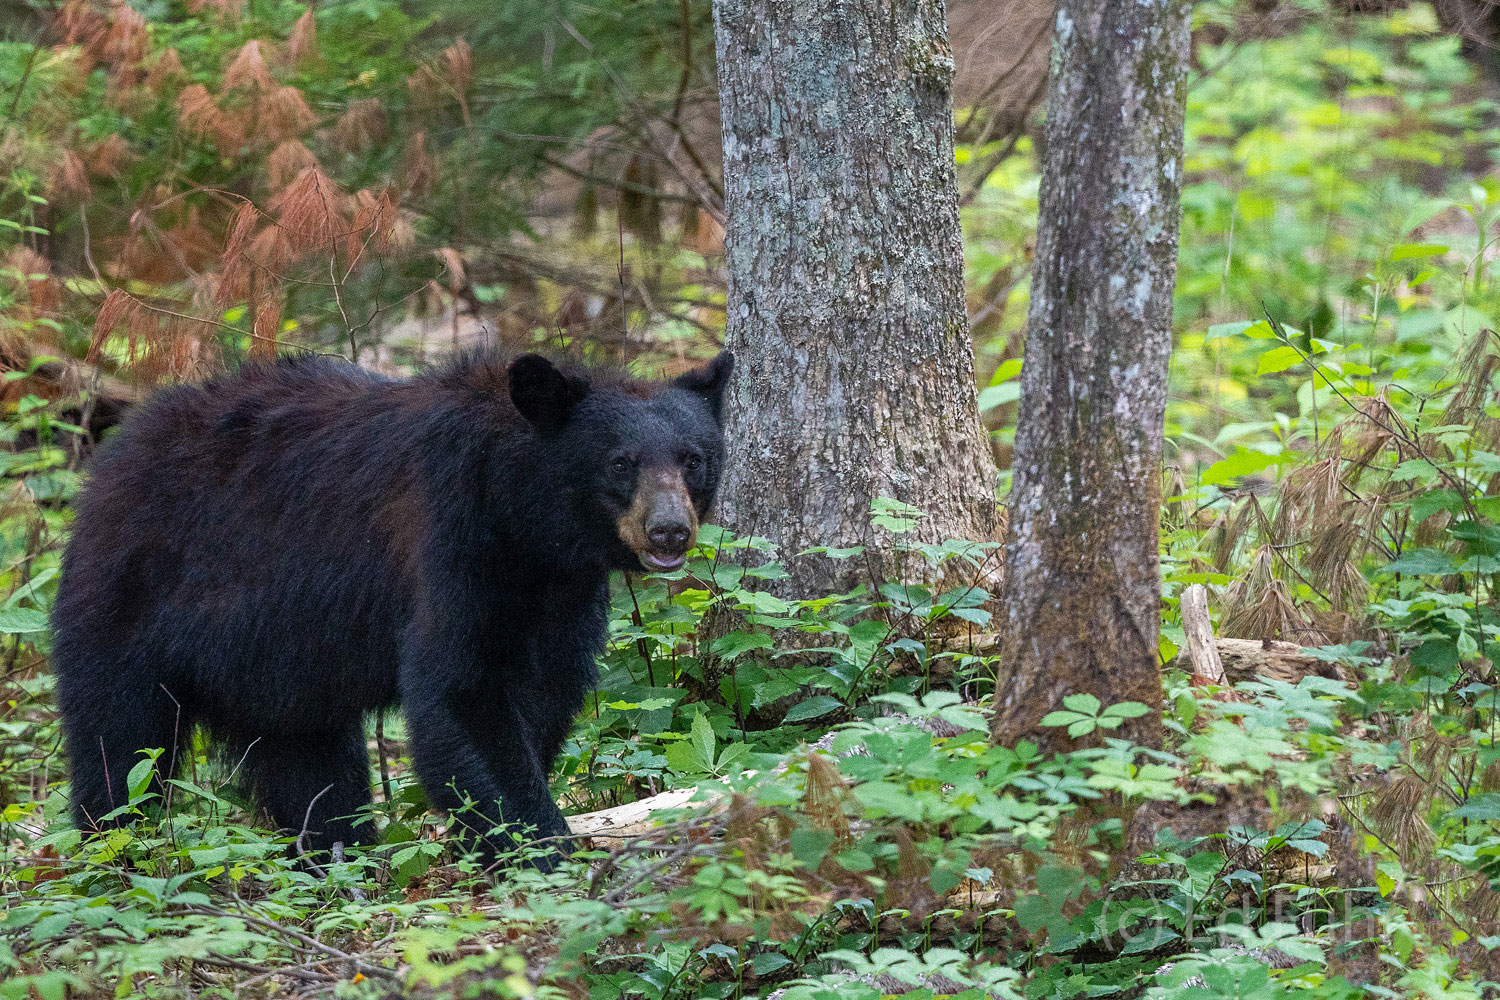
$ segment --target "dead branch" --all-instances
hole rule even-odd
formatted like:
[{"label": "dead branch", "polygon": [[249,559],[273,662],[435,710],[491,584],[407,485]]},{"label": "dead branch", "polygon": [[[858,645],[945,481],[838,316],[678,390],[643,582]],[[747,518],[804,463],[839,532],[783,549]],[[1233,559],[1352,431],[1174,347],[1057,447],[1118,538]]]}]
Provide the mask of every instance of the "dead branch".
[{"label": "dead branch", "polygon": [[[673,790],[615,807],[567,817],[568,826],[572,833],[582,836],[616,838],[639,837],[651,831],[655,825],[653,814],[663,810],[681,808],[689,805],[700,790],[695,786]],[[704,800],[703,806],[712,806],[723,800],[721,796],[713,796]]]},{"label": "dead branch", "polygon": [[1209,613],[1207,589],[1201,584],[1192,584],[1184,590],[1180,599],[1180,616],[1185,635],[1185,650],[1191,664],[1191,675],[1195,683],[1202,685],[1229,686],[1222,661],[1215,644],[1212,624]]}]

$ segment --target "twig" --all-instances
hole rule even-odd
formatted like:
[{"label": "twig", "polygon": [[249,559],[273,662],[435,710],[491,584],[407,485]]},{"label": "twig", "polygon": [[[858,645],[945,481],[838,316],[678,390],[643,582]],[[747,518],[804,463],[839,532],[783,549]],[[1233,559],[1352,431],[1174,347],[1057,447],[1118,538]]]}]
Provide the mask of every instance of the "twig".
[{"label": "twig", "polygon": [[[638,636],[636,640],[638,654],[642,657],[648,672],[648,679],[652,687],[656,687],[653,664],[648,645],[644,636]],[[636,595],[633,586],[632,574],[625,574],[624,578],[633,603],[632,622],[637,628],[643,628],[643,620]]]},{"label": "twig", "polygon": [[[683,837],[651,864],[643,865],[601,898],[606,905],[617,906],[624,902],[636,887],[693,856],[718,850],[716,833],[721,831],[725,824],[718,823],[691,823],[682,825],[683,833],[691,830],[693,835]],[[619,858],[627,854],[661,850],[661,842],[655,838],[639,838],[626,847],[619,849],[596,876],[596,881],[619,867]],[[702,829],[694,830],[695,825]]]},{"label": "twig", "polygon": [[689,0],[679,0],[679,10],[681,22],[682,55],[683,67],[673,105],[671,119],[674,130],[680,132],[680,119],[683,103],[693,68],[691,17]]},{"label": "twig", "polygon": [[260,741],[261,737],[256,737],[246,748],[240,759],[222,784],[227,785],[231,782],[244,762],[254,745]]},{"label": "twig", "polygon": [[[625,104],[637,118],[640,135],[668,165],[698,198],[701,206],[720,224],[724,224],[723,193],[700,167],[698,176],[690,176],[662,145],[652,131],[650,122],[636,104],[626,83],[608,62],[599,56],[589,40],[566,18],[559,18],[561,25],[601,66],[625,99]],[[696,162],[698,158],[689,151],[689,157]],[[688,150],[688,144],[683,142],[684,150]]]},{"label": "twig", "polygon": [[164,797],[163,801],[164,819],[174,850],[176,846],[175,837],[175,828],[171,822],[171,804],[175,786],[168,780],[175,774],[177,765],[176,757],[179,744],[179,730],[182,708],[180,703],[163,682],[158,685],[176,705],[174,720],[171,755],[167,760],[164,777],[160,768],[157,775],[164,788]]},{"label": "twig", "polygon": [[[1047,18],[1040,18],[1037,30],[1026,44],[1019,49],[1019,54],[1006,69],[998,73],[981,93],[974,98],[964,122],[957,130],[957,135],[963,142],[981,106],[998,92],[1005,83],[1027,60],[1035,49],[1052,29],[1051,19]],[[1033,97],[1022,111],[1022,119],[1026,117],[1035,98]],[[1045,68],[1042,75],[1045,81],[1046,75]]]},{"label": "twig", "polygon": [[[1386,423],[1373,412],[1356,406],[1347,396],[1321,369],[1311,355],[1304,352],[1286,333],[1282,324],[1271,315],[1267,307],[1262,303],[1263,312],[1274,333],[1286,346],[1290,346],[1299,357],[1352,411],[1361,415],[1405,444],[1420,458],[1431,466],[1460,499],[1470,517],[1478,521],[1480,517],[1469,496],[1473,486],[1461,482],[1444,469],[1427,454],[1419,441],[1399,426]],[[1314,394],[1317,387],[1314,381]]]},{"label": "twig", "polygon": [[322,357],[342,358],[342,355],[330,352],[319,351],[276,338],[257,334],[252,331],[247,331],[220,321],[179,312],[152,305],[139,297],[130,296],[136,304],[152,312],[173,317],[191,322],[214,326],[242,336],[248,336],[253,339],[265,341]]},{"label": "twig", "polygon": [[1008,140],[1005,146],[981,162],[974,172],[959,200],[959,204],[962,208],[972,203],[978,195],[987,179],[1014,151],[1025,131],[1027,122],[1033,109],[1044,93],[1047,82],[1047,75],[1043,74],[1040,81],[1029,96],[1008,136]]},{"label": "twig", "polygon": [[107,290],[107,285],[94,260],[91,252],[90,229],[87,214],[87,201],[79,203],[79,211],[83,242],[83,256],[100,288],[101,292]]},{"label": "twig", "polygon": [[112,811],[116,806],[108,765],[107,758],[107,754],[102,734],[99,739],[101,758],[106,784],[106,788],[110,804]]},{"label": "twig", "polygon": [[[330,280],[333,284],[333,292],[336,304],[349,337],[350,357],[351,362],[358,364],[358,348],[343,300],[340,283],[336,272],[338,240],[330,241],[329,260],[329,270]],[[323,185],[318,183],[317,188],[320,200],[322,202],[326,218],[335,218],[334,213],[323,190]],[[353,235],[357,230],[351,229],[347,235]]]},{"label": "twig", "polygon": [[330,783],[314,796],[307,806],[302,827],[295,840],[295,846],[299,855],[319,877],[326,878],[326,873],[318,866],[308,858],[308,854],[305,844],[311,812],[318,801],[329,791],[334,787],[334,783]]},{"label": "twig", "polygon": [[393,798],[390,772],[384,739],[384,710],[377,713],[375,729],[375,736],[380,777],[384,799],[386,803],[390,803]]},{"label": "twig", "polygon": [[321,973],[313,971],[310,966],[325,964],[334,960],[327,957],[323,957],[296,965],[277,968],[245,962],[217,954],[203,956],[196,956],[193,960],[212,966],[253,973],[253,977],[238,985],[241,989],[250,984],[279,975],[286,975],[304,982],[317,983],[330,983],[339,981],[343,978],[330,973]]},{"label": "twig", "polygon": [[352,963],[358,971],[365,973],[367,977],[377,977],[392,981],[400,978],[394,971],[367,962],[358,956],[350,954],[323,942],[295,928],[286,926],[246,911],[250,906],[236,894],[233,899],[243,908],[240,912],[229,911],[213,905],[195,904],[184,908],[190,912],[196,912],[209,915],[242,919],[263,929],[272,931],[301,943],[307,949],[318,951],[337,959]]},{"label": "twig", "polygon": [[[344,845],[343,841],[334,841],[330,847],[330,865],[340,865],[345,863]],[[347,896],[353,901],[363,903],[368,901],[362,889],[357,886],[347,886]]]},{"label": "twig", "polygon": [[309,977],[308,981],[331,983],[343,982],[346,977],[332,973],[323,973],[316,971],[317,967],[339,960],[324,956],[312,959],[297,965],[269,968],[241,982],[235,983],[233,987],[238,994],[261,982],[279,975],[288,975],[300,978],[305,974]]},{"label": "twig", "polygon": [[690,195],[682,195],[621,178],[617,179],[579,169],[547,153],[542,153],[539,158],[549,166],[587,183],[604,185],[619,191],[628,191],[661,201],[674,201],[692,205],[700,205],[700,199]]}]

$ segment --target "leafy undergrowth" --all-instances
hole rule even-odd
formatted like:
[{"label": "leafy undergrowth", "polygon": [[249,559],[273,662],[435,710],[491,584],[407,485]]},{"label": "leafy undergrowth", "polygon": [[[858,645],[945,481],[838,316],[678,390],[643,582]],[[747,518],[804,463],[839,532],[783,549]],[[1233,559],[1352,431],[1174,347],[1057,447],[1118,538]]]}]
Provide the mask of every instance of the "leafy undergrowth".
[{"label": "leafy undergrowth", "polygon": [[[937,595],[913,584],[813,601],[787,601],[764,588],[782,573],[760,542],[714,531],[685,572],[621,586],[600,690],[563,753],[555,790],[573,813],[693,785],[707,804],[662,813],[658,829],[623,839],[595,838],[557,873],[485,872],[455,852],[403,764],[398,720],[381,727],[386,788],[367,820],[380,845],[308,866],[291,843],[260,828],[207,746],[159,800],[148,754],[128,776],[134,827],[85,840],[69,826],[39,620],[56,547],[44,544],[0,620],[15,637],[5,744],[3,996],[163,995],[735,997],[785,990],[784,997],[915,995],[1242,997],[1361,994],[1476,995],[1500,935],[1491,880],[1500,850],[1500,759],[1492,744],[1496,705],[1485,645],[1497,538],[1471,455],[1439,457],[1432,442],[1424,460],[1369,452],[1336,476],[1344,484],[1430,459],[1443,486],[1383,502],[1382,523],[1409,521],[1447,490],[1458,512],[1422,546],[1372,564],[1366,638],[1312,650],[1335,669],[1240,682],[1233,698],[1167,670],[1169,747],[1150,751],[1110,737],[1124,717],[1151,709],[1074,696],[1047,720],[1077,739],[1077,750],[1045,759],[1032,746],[990,747],[982,708],[996,666],[986,647],[989,596],[977,583]],[[12,558],[57,529],[36,506],[13,516]],[[910,546],[979,578],[993,553],[977,547]],[[903,534],[918,514],[882,501],[873,530]],[[707,643],[704,616],[732,612],[737,629]]]}]

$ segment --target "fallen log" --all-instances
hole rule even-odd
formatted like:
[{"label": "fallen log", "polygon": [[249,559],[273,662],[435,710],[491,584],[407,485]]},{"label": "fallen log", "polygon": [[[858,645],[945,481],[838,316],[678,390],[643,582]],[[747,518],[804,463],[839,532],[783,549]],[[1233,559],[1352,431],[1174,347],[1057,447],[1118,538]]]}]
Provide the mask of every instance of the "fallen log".
[{"label": "fallen log", "polygon": [[1224,672],[1232,683],[1251,680],[1262,676],[1295,684],[1304,677],[1315,675],[1341,680],[1347,679],[1346,671],[1338,664],[1304,654],[1297,643],[1266,639],[1262,640],[1230,638],[1215,639],[1215,649],[1223,664]]},{"label": "fallen log", "polygon": [[[569,829],[574,835],[607,838],[631,838],[649,833],[654,827],[653,813],[687,806],[698,792],[698,787],[692,787],[675,789],[619,806],[567,817]],[[723,800],[721,795],[706,800],[702,805],[712,806]]]},{"label": "fallen log", "polygon": [[[1346,679],[1342,667],[1305,654],[1296,643],[1265,639],[1212,638],[1210,629],[1209,634],[1200,636],[1205,657],[1211,639],[1213,653],[1221,663],[1223,675],[1230,685],[1264,676],[1295,683],[1303,677],[1315,674],[1336,679]],[[999,633],[975,633],[967,636],[959,635],[943,641],[941,651],[991,657],[1000,653],[1001,639]],[[1179,653],[1178,664],[1187,673],[1194,674],[1194,662],[1191,656],[1192,640]]]}]

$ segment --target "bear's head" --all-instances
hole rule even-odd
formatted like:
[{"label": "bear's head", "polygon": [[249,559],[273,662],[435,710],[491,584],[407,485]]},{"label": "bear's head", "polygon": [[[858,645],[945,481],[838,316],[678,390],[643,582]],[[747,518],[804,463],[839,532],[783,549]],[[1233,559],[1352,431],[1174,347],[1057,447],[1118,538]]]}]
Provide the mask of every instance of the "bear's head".
[{"label": "bear's head", "polygon": [[557,499],[570,506],[613,569],[667,571],[680,567],[714,501],[725,461],[722,416],[724,391],[733,368],[733,356],[726,351],[706,365],[663,383],[613,382],[593,385],[585,374],[564,373],[546,359],[533,353],[516,358],[508,368],[509,394],[516,408],[538,433],[551,466],[560,470],[568,495]]}]

